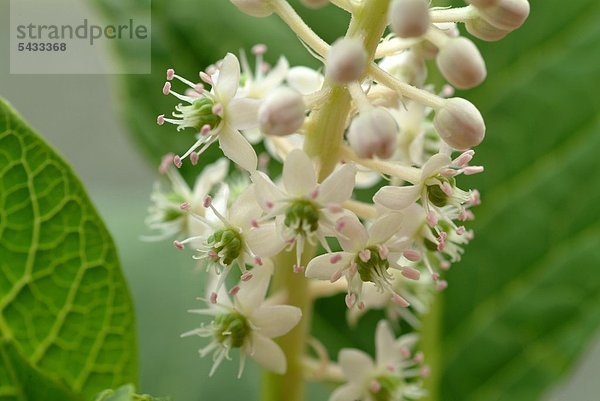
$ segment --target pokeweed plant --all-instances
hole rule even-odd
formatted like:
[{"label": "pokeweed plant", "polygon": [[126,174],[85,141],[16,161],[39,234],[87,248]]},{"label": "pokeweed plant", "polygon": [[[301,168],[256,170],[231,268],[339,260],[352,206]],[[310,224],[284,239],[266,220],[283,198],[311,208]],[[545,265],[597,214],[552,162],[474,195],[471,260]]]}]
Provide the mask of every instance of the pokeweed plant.
[{"label": "pokeweed plant", "polygon": [[[263,400],[303,400],[306,379],[338,383],[329,400],[412,400],[427,396],[422,380],[430,373],[427,358],[419,349],[419,318],[426,312],[435,292],[447,288],[443,273],[459,260],[474,233],[464,225],[475,217],[472,208],[481,203],[478,191],[459,187],[460,176],[482,173],[484,167],[470,164],[485,135],[485,121],[470,101],[454,96],[454,88],[467,89],[479,85],[486,77],[485,62],[473,42],[459,34],[456,23],[464,23],[469,33],[486,41],[497,41],[522,25],[530,12],[527,0],[478,0],[459,8],[431,8],[426,0],[303,0],[305,6],[317,8],[331,2],[352,15],[346,35],[330,44],[319,38],[285,0],[231,0],[241,11],[258,18],[277,14],[290,28],[310,53],[324,65],[323,72],[301,66],[291,67],[283,55],[273,68],[262,60],[268,47],[256,44],[251,53],[256,57],[254,70],[245,53],[228,54],[190,80],[168,68],[162,92],[181,101],[170,115],[158,115],[157,124],[173,124],[180,130],[191,129],[197,134],[186,153],[166,155],[160,167],[169,187],[156,186],[147,225],[156,231],[152,239],[175,237],[174,247],[195,250],[193,257],[209,274],[203,308],[190,312],[212,316],[212,323],[187,331],[184,335],[205,338],[199,355],[213,355],[211,375],[235,348],[240,350],[239,375],[243,374],[247,355],[267,370]],[[374,358],[359,349],[342,349],[335,363],[329,360],[326,348],[308,332],[315,299],[344,292],[349,319],[355,321],[369,309],[384,309],[390,322],[383,320],[374,328],[377,352]],[[225,157],[202,170],[191,188],[176,171],[185,163],[198,164],[204,152],[217,142]],[[427,80],[430,59],[448,82],[438,94]],[[396,338],[390,324],[404,319],[416,332]],[[352,198],[358,188],[371,188],[375,194],[369,203]],[[273,166],[280,162],[284,165],[279,176]]]}]

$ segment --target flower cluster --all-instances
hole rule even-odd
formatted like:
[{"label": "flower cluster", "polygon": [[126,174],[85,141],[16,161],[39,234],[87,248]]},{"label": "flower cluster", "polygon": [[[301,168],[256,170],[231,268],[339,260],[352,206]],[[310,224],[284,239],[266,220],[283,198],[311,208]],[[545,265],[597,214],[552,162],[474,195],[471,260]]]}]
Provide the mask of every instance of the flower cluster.
[{"label": "flower cluster", "polygon": [[[361,0],[302,1],[313,9],[331,3],[351,13],[357,20],[371,9],[383,7],[388,19],[370,31],[350,28],[348,35],[329,45],[316,35],[285,0],[230,0],[242,11],[257,18],[277,13],[324,65],[323,72],[302,66],[293,67],[281,56],[274,67],[265,62],[266,45],[254,46],[254,69],[243,51],[239,57],[231,53],[199,74],[197,83],[167,70],[163,93],[181,100],[170,117],[158,116],[158,124],[170,123],[194,132],[196,140],[182,156],[167,155],[160,168],[171,184],[170,191],[155,190],[148,225],[157,231],[156,239],[175,237],[174,247],[195,249],[194,260],[207,269],[211,284],[206,296],[210,308],[192,312],[214,316],[213,322],[185,334],[213,338],[200,354],[213,353],[215,369],[234,347],[241,349],[242,363],[247,354],[268,370],[283,374],[286,364],[284,353],[271,339],[287,333],[300,321],[303,307],[313,298],[344,292],[348,319],[351,324],[370,309],[385,309],[390,321],[404,320],[416,330],[436,292],[447,287],[443,272],[460,259],[473,234],[465,225],[475,217],[472,208],[480,203],[479,191],[458,186],[463,176],[481,173],[484,167],[470,164],[485,135],[485,122],[476,107],[466,99],[454,97],[454,88],[465,89],[480,85],[486,77],[485,62],[473,42],[459,34],[456,23],[466,23],[468,32],[484,40],[498,40],[522,24],[530,9],[526,0],[472,0],[463,8],[430,8],[427,0]],[[415,334],[396,339],[388,323],[382,321],[376,328],[377,356],[374,361],[360,350],[342,350],[338,364],[327,364],[325,371],[341,373],[325,375],[348,382],[332,393],[331,400],[393,400],[416,399],[423,395],[420,378],[427,374],[422,355],[411,350],[418,345]],[[289,306],[286,288],[273,287],[273,296],[265,301],[272,275],[288,274],[290,270],[308,282],[307,303]],[[192,190],[176,171],[188,157],[192,165],[203,164]],[[434,60],[448,84],[439,89],[427,83],[427,60]],[[217,141],[226,159],[206,167],[202,155]],[[275,266],[275,256],[292,253],[294,263]],[[372,188],[373,198],[359,199],[356,188]],[[174,81],[187,86],[183,94],[173,90]],[[392,33],[382,38],[387,23]],[[227,158],[237,167],[230,170]],[[257,156],[256,149],[267,149]]]}]

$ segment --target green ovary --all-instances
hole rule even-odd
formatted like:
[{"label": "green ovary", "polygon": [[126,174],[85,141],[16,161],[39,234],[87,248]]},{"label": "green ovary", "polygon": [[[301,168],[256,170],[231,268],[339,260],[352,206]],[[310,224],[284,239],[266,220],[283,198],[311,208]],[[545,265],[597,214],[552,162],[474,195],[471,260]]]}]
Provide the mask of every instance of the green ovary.
[{"label": "green ovary", "polygon": [[284,223],[287,227],[295,231],[296,234],[304,235],[317,231],[319,224],[319,211],[315,204],[309,200],[305,199],[300,199],[291,203],[291,204],[286,211]]},{"label": "green ovary", "polygon": [[211,98],[205,97],[200,97],[188,106],[181,106],[180,109],[184,119],[189,124],[186,124],[199,130],[206,125],[210,126],[212,130],[221,123],[221,118],[217,115],[213,114],[213,107],[215,103]]},{"label": "green ovary", "polygon": [[231,313],[222,315],[218,315],[215,319],[214,324],[216,328],[215,337],[219,343],[223,343],[228,342],[228,346],[232,348],[240,348],[244,343],[252,331],[246,318],[242,315],[236,312]]},{"label": "green ovary", "polygon": [[376,247],[370,247],[365,250],[370,251],[370,259],[365,262],[358,255],[355,259],[356,266],[361,279],[364,282],[375,282],[377,275],[378,277],[377,271],[386,271],[389,267],[389,262],[386,260],[381,258],[379,251]]},{"label": "green ovary", "polygon": [[379,383],[381,387],[379,391],[375,393],[371,392],[372,399],[375,401],[393,401],[398,399],[397,397],[398,391],[403,381],[398,377],[390,375],[383,375],[374,379]]},{"label": "green ovary", "polygon": [[229,265],[239,258],[243,249],[243,245],[241,235],[236,230],[228,228],[228,229],[219,230],[209,237],[207,241],[208,244],[216,254],[219,254],[222,261],[225,265]]}]

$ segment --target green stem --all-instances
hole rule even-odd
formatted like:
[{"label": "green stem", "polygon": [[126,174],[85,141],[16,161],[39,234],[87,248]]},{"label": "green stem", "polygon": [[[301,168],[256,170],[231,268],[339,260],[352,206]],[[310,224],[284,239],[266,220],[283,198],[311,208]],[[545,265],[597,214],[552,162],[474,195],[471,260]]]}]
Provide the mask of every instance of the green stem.
[{"label": "green stem", "polygon": [[[351,107],[351,97],[346,87],[341,85],[336,85],[327,81],[323,87],[330,91],[328,98],[324,101],[322,107],[315,111],[306,126],[305,151],[311,156],[318,159],[319,165],[319,180],[323,180],[333,171],[340,159],[340,150],[343,143],[343,137]],[[346,37],[362,37],[369,61],[373,61],[377,46],[387,25],[387,12],[390,0],[366,0],[362,5],[358,6],[354,14],[347,33]]]},{"label": "green stem", "polygon": [[439,400],[439,385],[441,369],[441,347],[440,340],[442,311],[443,293],[438,293],[428,312],[423,318],[421,330],[421,348],[426,358],[426,362],[430,369],[430,375],[425,381],[425,388],[428,394],[422,401],[435,401]]},{"label": "green stem", "polygon": [[[277,340],[284,352],[287,362],[287,369],[285,375],[278,375],[267,371],[263,377],[263,388],[262,401],[304,401],[304,382],[303,359],[305,354],[306,342],[309,332],[312,310],[312,302],[308,290],[308,280],[301,274],[293,272],[293,266],[296,261],[294,252],[282,252],[274,258],[275,270],[272,292],[283,291],[287,294],[286,304],[297,306],[302,310],[302,317],[300,323],[290,332]],[[313,255],[315,249],[311,246],[305,246],[304,255]]]},{"label": "green stem", "polygon": [[[294,253],[284,252],[274,258],[276,268],[272,291],[284,290],[287,295],[287,304],[301,308],[303,314],[300,323],[289,333],[278,339],[278,343],[282,348],[287,358],[287,372],[283,375],[278,375],[268,372],[264,374],[262,401],[303,401],[305,397],[303,358],[305,354],[313,305],[308,289],[308,280],[301,274],[292,273],[295,260]],[[313,113],[307,127],[305,150],[309,155],[317,159],[319,167],[319,181],[323,181],[334,169],[340,159],[340,151],[342,147],[344,133],[351,110],[351,97],[346,87],[326,82],[325,86],[329,91],[329,95],[324,101],[322,107]],[[348,37],[361,37],[370,62],[373,61],[376,48],[387,25],[387,12],[390,0],[366,0],[355,11],[347,33]],[[301,22],[291,17],[290,9],[286,11],[286,5],[278,1],[278,9],[282,15],[287,15],[298,31],[303,29]],[[313,247],[306,246],[304,252],[304,257],[310,259],[314,254]]]}]

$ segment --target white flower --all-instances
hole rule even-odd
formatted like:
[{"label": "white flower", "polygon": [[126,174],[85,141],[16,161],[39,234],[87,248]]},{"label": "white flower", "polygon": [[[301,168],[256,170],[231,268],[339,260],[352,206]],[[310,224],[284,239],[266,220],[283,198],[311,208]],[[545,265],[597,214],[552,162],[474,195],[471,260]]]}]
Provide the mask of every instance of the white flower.
[{"label": "white flower", "polygon": [[293,67],[288,71],[286,79],[289,86],[304,95],[308,95],[321,89],[323,85],[324,79],[323,75],[316,71],[310,68],[302,66],[296,66],[298,67]]},{"label": "white flower", "polygon": [[146,223],[150,229],[159,231],[158,235],[143,237],[148,240],[162,240],[177,235],[187,237],[200,235],[204,231],[204,227],[189,212],[204,216],[204,210],[203,203],[205,198],[214,187],[226,178],[229,164],[226,159],[222,159],[211,165],[205,167],[202,172],[197,178],[192,190],[172,165],[174,155],[170,154],[164,157],[160,167],[160,172],[166,175],[170,183],[169,192],[162,191],[159,183],[155,184],[151,199],[153,203],[148,209],[149,213]]},{"label": "white flower", "polygon": [[483,171],[483,167],[467,165],[475,153],[471,150],[464,153],[453,161],[447,155],[439,153],[430,158],[423,167],[419,181],[413,185],[401,186],[383,186],[375,195],[373,199],[375,203],[392,210],[397,211],[403,210],[420,200],[425,211],[428,224],[435,229],[438,235],[437,241],[439,250],[443,250],[448,233],[437,223],[441,220],[448,224],[450,228],[460,235],[465,232],[464,226],[458,227],[453,221],[454,219],[467,220],[468,213],[467,207],[479,204],[478,193],[474,191],[466,192],[456,187],[456,181],[454,177],[459,174],[473,174]]},{"label": "white flower", "polygon": [[211,77],[204,73],[200,74],[204,80],[213,86],[211,92],[206,91],[198,85],[176,75],[173,70],[167,71],[167,78],[170,82],[175,77],[197,91],[202,96],[190,96],[178,94],[171,89],[171,83],[167,81],[162,91],[166,95],[171,94],[190,105],[178,105],[173,115],[176,119],[166,118],[162,115],[158,117],[157,121],[160,125],[166,122],[178,125],[178,130],[190,127],[198,130],[197,141],[184,155],[175,159],[177,165],[181,164],[181,159],[190,156],[193,162],[212,144],[217,141],[224,154],[242,168],[251,172],[257,169],[257,157],[253,148],[239,131],[253,128],[257,126],[257,113],[260,102],[256,99],[236,97],[240,81],[240,65],[238,59],[229,52],[221,63],[218,73]]},{"label": "white flower", "polygon": [[214,204],[212,198],[206,197],[203,205],[211,211],[204,216],[192,215],[205,225],[206,229],[198,236],[181,241],[175,241],[175,246],[181,250],[189,242],[198,243],[197,254],[194,258],[206,262],[207,271],[212,266],[220,277],[216,290],[210,297],[211,302],[216,302],[218,292],[235,263],[242,273],[241,280],[246,281],[252,279],[252,273],[246,270],[246,263],[259,265],[263,263],[263,257],[269,257],[278,253],[285,245],[277,234],[274,223],[266,223],[258,227],[257,222],[263,212],[255,200],[254,187],[250,186],[228,207],[229,190],[227,185],[223,185],[222,189],[216,198]]},{"label": "white flower", "polygon": [[183,334],[182,336],[196,335],[202,337],[212,337],[212,341],[199,351],[202,357],[212,352],[214,364],[210,372],[211,376],[223,360],[229,358],[230,349],[240,348],[240,365],[238,377],[243,373],[246,356],[250,356],[263,368],[279,374],[286,373],[286,360],[283,351],[272,339],[288,333],[300,320],[302,313],[298,307],[283,305],[273,305],[265,300],[273,268],[271,261],[265,260],[264,266],[253,268],[254,279],[241,283],[230,291],[235,294],[232,301],[222,287],[219,305],[210,303],[207,309],[193,310],[189,312],[215,317],[210,325],[198,328]]},{"label": "white flower", "polygon": [[388,320],[395,322],[404,321],[416,329],[420,328],[420,316],[428,312],[431,303],[435,293],[435,287],[430,276],[421,276],[419,280],[406,279],[400,271],[393,269],[389,272],[394,276],[392,282],[395,293],[396,292],[410,303],[410,308],[403,307],[392,301],[392,294],[386,290],[380,291],[374,283],[369,282],[364,284],[363,289],[363,299],[365,303],[365,309],[353,308],[347,310],[346,316],[350,325],[355,326],[360,318],[369,310],[384,310]]},{"label": "white flower", "polygon": [[334,282],[344,275],[348,283],[348,291],[346,297],[346,303],[349,309],[356,305],[361,309],[366,307],[363,297],[363,283],[368,282],[374,283],[380,292],[387,291],[391,296],[392,301],[401,306],[408,307],[410,303],[395,291],[392,284],[393,276],[388,269],[399,269],[407,278],[418,279],[418,273],[398,265],[397,262],[402,255],[399,248],[390,248],[389,241],[401,226],[404,215],[396,213],[392,213],[381,217],[367,230],[354,215],[343,216],[336,224],[339,235],[337,236],[343,251],[323,254],[310,261],[305,272],[307,277]]},{"label": "white flower", "polygon": [[346,379],[347,383],[337,388],[330,397],[328,401],[398,401],[418,399],[425,395],[419,379],[426,371],[426,367],[421,367],[422,357],[411,358],[410,349],[416,341],[416,337],[412,335],[402,337],[396,340],[388,324],[384,321],[380,321],[376,330],[376,356],[375,361],[368,355],[362,351],[354,349],[344,349],[340,351],[338,362]]},{"label": "white flower", "polygon": [[239,91],[242,96],[257,99],[262,99],[275,89],[281,85],[287,76],[289,69],[289,63],[285,57],[281,56],[275,66],[271,69],[268,64],[264,62],[263,57],[267,50],[265,45],[259,44],[252,47],[252,53],[256,56],[255,69],[253,72],[244,52],[241,55],[242,75],[241,75],[243,83]]},{"label": "white flower", "polygon": [[294,150],[288,154],[283,167],[283,189],[274,184],[268,176],[261,172],[255,172],[250,176],[256,187],[256,195],[258,202],[270,218],[275,217],[282,237],[290,246],[296,244],[297,262],[295,268],[296,272],[302,269],[300,260],[305,241],[314,243],[317,238],[323,246],[329,248],[324,236],[331,235],[334,231],[336,218],[344,211],[340,205],[350,198],[353,191],[356,171],[353,165],[346,164],[339,168],[320,184],[318,184],[314,167],[308,156],[302,150]]}]

